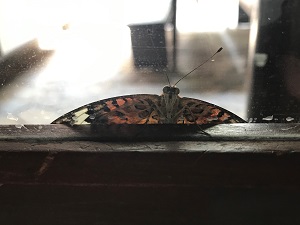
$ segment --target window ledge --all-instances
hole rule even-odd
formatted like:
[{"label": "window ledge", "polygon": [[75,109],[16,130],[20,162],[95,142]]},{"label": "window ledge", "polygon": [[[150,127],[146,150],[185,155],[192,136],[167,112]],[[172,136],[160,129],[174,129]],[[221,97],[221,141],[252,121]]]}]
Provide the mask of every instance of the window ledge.
[{"label": "window ledge", "polygon": [[0,126],[0,205],[1,211],[0,224],[38,224],[184,224],[221,224],[297,224],[299,220],[300,182],[299,164],[300,160],[299,124],[232,124],[215,126],[206,130],[212,137],[202,135],[197,126],[180,126],[176,125],[156,126],[109,126],[91,127],[87,126],[71,127],[60,125]]},{"label": "window ledge", "polygon": [[258,124],[254,123],[239,123],[235,124],[221,124],[203,129],[212,136],[203,135],[199,126],[193,125],[174,125],[172,124],[162,125],[100,125],[96,126],[82,125],[70,127],[62,124],[44,125],[0,125],[0,140],[13,140],[17,141],[26,140],[41,140],[45,141],[56,140],[80,140],[103,141],[120,141],[124,140],[133,142],[138,141],[147,141],[152,140],[168,141],[172,140],[176,141],[181,140],[189,141],[193,140],[202,141],[219,141],[224,140],[231,141],[244,140],[242,141],[253,140],[261,141],[274,140],[279,140],[288,141],[299,140],[300,136],[300,124],[296,123],[291,123],[281,124],[277,123],[273,124],[269,123]]},{"label": "window ledge", "polygon": [[216,187],[278,187],[291,188],[300,187],[300,174],[296,172],[299,168],[300,146],[300,126],[296,124],[232,124],[228,125],[220,125],[205,129],[211,137],[202,134],[197,126],[162,125],[154,126],[133,125],[129,126],[104,126],[94,127],[86,126],[68,127],[64,125],[25,125],[20,128],[13,126],[0,126],[0,157],[1,165],[0,178],[2,183],[41,184],[102,186],[111,185],[162,185]]}]

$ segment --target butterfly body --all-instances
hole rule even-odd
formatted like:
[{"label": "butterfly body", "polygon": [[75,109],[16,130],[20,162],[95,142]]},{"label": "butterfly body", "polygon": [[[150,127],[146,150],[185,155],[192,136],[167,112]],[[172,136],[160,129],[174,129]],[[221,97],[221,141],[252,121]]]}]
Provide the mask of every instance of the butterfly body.
[{"label": "butterfly body", "polygon": [[162,95],[156,95],[144,94],[121,96],[98,101],[85,105],[70,112],[53,121],[52,123],[62,123],[71,125],[82,124],[103,124],[107,125],[114,124],[199,124],[197,125],[228,123],[240,123],[245,121],[236,115],[220,107],[210,103],[196,99],[188,98],[181,98],[179,95],[180,90],[176,87],[164,86]]}]

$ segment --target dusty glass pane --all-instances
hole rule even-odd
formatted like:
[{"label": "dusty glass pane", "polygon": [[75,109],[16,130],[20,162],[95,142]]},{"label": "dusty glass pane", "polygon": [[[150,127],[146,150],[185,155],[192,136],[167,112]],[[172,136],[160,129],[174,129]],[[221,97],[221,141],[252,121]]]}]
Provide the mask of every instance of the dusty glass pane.
[{"label": "dusty glass pane", "polygon": [[[66,1],[0,0],[0,34],[2,57],[0,63],[0,124],[48,124],[61,115],[85,104],[110,97],[134,94],[161,94],[163,86],[168,85],[166,73],[172,86],[184,75],[199,65],[223,46],[224,50],[207,63],[176,85],[180,90],[180,96],[199,99],[216,104],[236,114],[244,119],[256,122],[296,122],[298,110],[297,72],[298,64],[298,54],[297,41],[291,42],[286,39],[281,49],[289,49],[286,54],[292,53],[279,62],[287,62],[280,69],[291,68],[287,74],[286,79],[280,80],[281,89],[272,83],[273,76],[277,76],[275,72],[265,69],[265,65],[274,65],[274,61],[270,59],[276,46],[281,44],[280,40],[274,43],[267,38],[261,38],[264,32],[269,33],[264,27],[280,23],[282,10],[289,9],[291,3],[298,7],[297,1],[257,1],[217,0],[185,1],[181,0],[139,1]],[[284,37],[287,32],[294,41],[297,36],[297,19],[293,19]],[[271,101],[285,95],[280,101]],[[292,12],[291,17],[296,18],[297,14]],[[287,105],[281,102],[294,101]],[[292,114],[286,113],[292,107]],[[288,87],[293,91],[287,94]],[[281,115],[280,119],[275,120],[277,115]],[[276,60],[275,70],[279,67]],[[270,38],[276,37],[276,31]],[[289,48],[284,47],[290,43]]]},{"label": "dusty glass pane", "polygon": [[299,70],[300,43],[299,40],[300,34],[299,30],[300,20],[299,12],[300,8],[300,2],[293,0],[286,0],[282,1],[279,0],[275,1],[260,1],[253,10],[249,51],[249,59],[251,60],[249,66],[249,77],[251,80],[251,89],[249,101],[249,116],[253,121],[260,122],[299,122],[300,117]]}]

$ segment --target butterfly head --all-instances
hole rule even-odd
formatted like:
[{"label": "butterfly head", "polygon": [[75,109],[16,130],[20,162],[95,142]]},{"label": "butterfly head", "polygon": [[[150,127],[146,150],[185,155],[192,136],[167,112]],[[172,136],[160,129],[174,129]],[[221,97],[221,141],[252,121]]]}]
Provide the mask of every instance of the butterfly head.
[{"label": "butterfly head", "polygon": [[163,89],[163,94],[166,95],[175,96],[173,95],[177,96],[180,92],[179,88],[172,86],[165,86]]},{"label": "butterfly head", "polygon": [[174,86],[165,86],[163,89],[163,93],[161,97],[161,104],[165,105],[164,106],[165,111],[165,115],[166,123],[173,123],[174,119],[175,112],[179,103],[180,99],[179,95],[178,97],[180,91],[179,88],[178,88]]}]

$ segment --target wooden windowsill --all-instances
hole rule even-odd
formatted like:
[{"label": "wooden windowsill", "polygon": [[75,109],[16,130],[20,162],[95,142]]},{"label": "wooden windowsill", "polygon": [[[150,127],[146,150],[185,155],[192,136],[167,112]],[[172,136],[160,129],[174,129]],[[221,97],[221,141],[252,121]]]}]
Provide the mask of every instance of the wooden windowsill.
[{"label": "wooden windowsill", "polygon": [[[295,165],[297,168],[300,149],[300,125],[296,124],[231,124],[229,125],[220,125],[205,129],[211,137],[202,134],[197,126],[161,125],[145,126],[141,125],[113,126],[102,126],[96,127],[84,126],[70,127],[63,125],[25,125],[21,127],[12,125],[0,127],[0,161],[2,161],[2,167],[0,174],[1,183],[39,184],[48,183],[62,185],[155,185],[185,185],[209,187],[224,187],[228,186],[245,187],[249,186],[262,187],[280,187],[289,188],[300,187],[300,175],[294,174],[298,179],[289,179]],[[108,179],[113,170],[116,175],[113,179]],[[144,172],[137,176],[136,170]],[[242,174],[250,175],[246,179]],[[201,174],[201,178],[194,179]],[[106,174],[102,173],[105,167]]]},{"label": "wooden windowsill", "polygon": [[118,141],[128,141],[132,142],[141,141],[159,141],[179,141],[177,140],[189,141],[193,140],[200,141],[245,141],[254,140],[261,141],[272,140],[277,141],[281,140],[288,141],[299,140],[300,136],[300,125],[297,123],[277,123],[273,124],[267,123],[262,124],[248,123],[238,123],[236,124],[222,124],[210,127],[202,128],[212,136],[210,137],[202,134],[201,129],[195,125],[113,125],[108,126],[102,125],[97,126],[83,125],[70,127],[62,124],[40,125],[0,125],[0,141],[10,140],[11,141],[36,140],[43,141],[68,141],[72,140],[107,141],[115,142]]},{"label": "wooden windowsill", "polygon": [[154,126],[128,126],[92,127],[88,126],[70,127],[62,125],[46,125],[0,126],[0,224],[200,224],[240,224],[297,224],[300,198],[300,126],[296,124],[231,124],[214,126],[205,130],[211,137],[201,134],[197,126],[162,125]]}]

